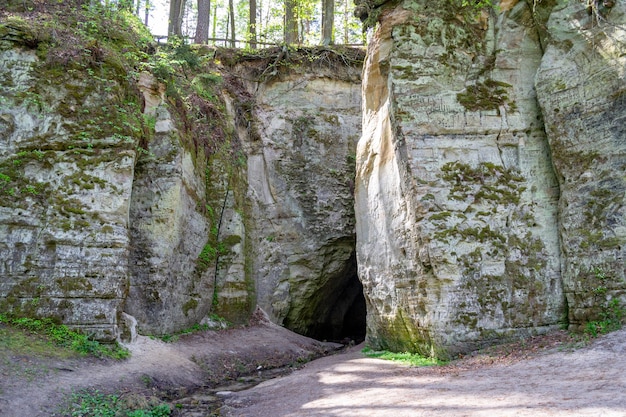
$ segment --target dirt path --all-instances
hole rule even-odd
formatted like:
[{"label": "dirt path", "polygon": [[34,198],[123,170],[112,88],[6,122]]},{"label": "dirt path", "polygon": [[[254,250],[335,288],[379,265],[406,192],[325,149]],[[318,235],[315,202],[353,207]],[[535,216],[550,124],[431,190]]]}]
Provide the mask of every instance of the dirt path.
[{"label": "dirt path", "polygon": [[531,359],[519,360],[519,352],[513,352],[511,361],[501,357],[485,360],[468,359],[440,368],[411,368],[381,360],[364,358],[357,347],[348,353],[324,358],[314,361],[303,369],[283,378],[267,381],[250,390],[232,394],[227,400],[221,415],[232,417],[343,416],[367,417],[380,416],[400,417],[407,416],[449,417],[558,416],[626,416],[626,331],[619,331],[597,340],[589,346],[571,351],[555,350],[541,351]]},{"label": "dirt path", "polygon": [[[49,360],[15,357],[14,361],[34,364],[46,372],[16,373],[0,364],[0,417],[29,417],[60,416],[59,407],[71,392],[87,387],[127,395],[155,396],[175,404],[173,416],[190,417],[216,415],[231,417],[344,416],[388,416],[393,417],[414,416],[491,416],[626,416],[626,329],[603,337],[584,347],[572,349],[572,339],[564,332],[503,346],[461,359],[443,367],[411,368],[390,362],[364,357],[358,345],[347,352],[321,358],[286,376],[264,382],[250,389],[237,391],[257,383],[266,369],[300,362],[335,347],[300,336],[267,322],[261,321],[250,327],[190,335],[171,345],[143,337],[132,346],[133,358],[122,362],[87,359]],[[218,385],[226,380],[228,385]]]},{"label": "dirt path", "polygon": [[[141,336],[135,343],[129,345],[132,355],[129,360],[120,361],[77,358],[66,360],[49,360],[42,358],[13,357],[11,363],[0,362],[0,417],[46,417],[64,415],[59,410],[71,393],[87,388],[94,388],[106,393],[120,393],[127,395],[153,396],[183,404],[194,403],[193,407],[176,408],[176,415],[189,415],[193,412],[206,416],[208,411],[215,407],[215,398],[205,393],[220,389],[219,383],[231,384],[242,375],[254,374],[260,381],[265,377],[261,374],[267,369],[299,364],[337,349],[340,345],[322,343],[296,334],[264,320],[259,320],[252,326],[219,331],[211,331],[183,336],[175,343],[167,343]],[[249,382],[236,384],[235,389],[255,384],[255,378],[244,378]]]}]

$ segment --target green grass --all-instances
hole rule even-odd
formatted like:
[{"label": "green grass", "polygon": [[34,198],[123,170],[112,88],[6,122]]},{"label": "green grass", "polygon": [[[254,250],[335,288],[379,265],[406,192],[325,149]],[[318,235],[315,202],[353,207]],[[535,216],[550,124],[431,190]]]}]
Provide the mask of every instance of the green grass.
[{"label": "green grass", "polygon": [[446,363],[435,358],[425,357],[421,355],[407,352],[401,352],[399,353],[387,351],[375,351],[365,347],[362,351],[365,355],[369,357],[399,362],[404,364],[417,367],[439,365],[445,364]]},{"label": "green grass", "polygon": [[71,330],[67,326],[55,324],[51,319],[39,319],[22,317],[16,318],[0,313],[0,325],[5,325],[1,330],[0,335],[4,335],[0,344],[8,349],[25,354],[40,354],[55,347],[64,348],[82,355],[90,355],[98,357],[106,357],[116,359],[124,359],[130,357],[130,351],[116,343],[108,345],[90,339],[87,335]]},{"label": "green grass", "polygon": [[119,395],[102,393],[96,390],[85,390],[72,395],[69,401],[69,405],[62,411],[63,415],[68,415],[74,417],[169,417],[171,414],[171,409],[169,405],[165,404],[149,404],[149,401],[144,401],[145,404],[138,409],[137,404],[130,404],[122,399]]},{"label": "green grass", "polygon": [[584,328],[584,333],[589,335],[594,338],[601,334],[605,334],[611,332],[619,330],[622,328],[622,321],[626,312],[619,302],[619,299],[614,298],[604,307],[600,315],[602,320],[598,320],[587,322]]},{"label": "green grass", "polygon": [[57,347],[51,344],[47,338],[29,333],[17,328],[0,323],[0,394],[3,386],[9,385],[13,382],[20,380],[32,381],[39,377],[49,374],[50,370],[49,363],[76,357],[77,353],[67,348]]}]

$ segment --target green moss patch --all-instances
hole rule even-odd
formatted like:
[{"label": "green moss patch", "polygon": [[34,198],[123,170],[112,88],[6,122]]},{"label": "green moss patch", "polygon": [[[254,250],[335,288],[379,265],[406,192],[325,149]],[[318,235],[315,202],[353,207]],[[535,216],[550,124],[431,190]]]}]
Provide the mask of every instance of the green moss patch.
[{"label": "green moss patch", "polygon": [[504,82],[488,79],[466,87],[465,92],[457,93],[457,99],[459,103],[469,111],[491,110],[495,110],[499,112],[501,107],[505,108],[509,111],[514,112],[517,108],[514,102],[509,98],[508,91],[512,86]]}]

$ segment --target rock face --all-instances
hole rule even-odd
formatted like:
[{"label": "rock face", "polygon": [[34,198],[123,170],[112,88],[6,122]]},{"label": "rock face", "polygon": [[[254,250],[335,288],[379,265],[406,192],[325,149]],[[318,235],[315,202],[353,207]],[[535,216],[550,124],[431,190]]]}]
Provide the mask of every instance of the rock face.
[{"label": "rock face", "polygon": [[[112,117],[121,117],[128,110],[123,103],[111,103],[111,97],[122,93],[127,86],[120,83],[88,83],[73,78],[72,73],[47,73],[54,78],[43,81],[35,69],[39,60],[34,51],[18,48],[0,50],[0,87],[2,99],[0,106],[0,187],[2,206],[0,213],[0,303],[3,311],[23,315],[52,317],[70,326],[78,326],[102,340],[113,340],[118,334],[117,324],[128,289],[130,244],[128,232],[128,217],[136,156],[135,140],[128,128],[110,132],[105,123]],[[82,110],[92,112],[92,120],[98,120],[101,125],[78,124],[66,115]],[[127,120],[128,126],[133,127],[134,120]],[[62,86],[55,89],[51,83]],[[81,103],[91,103],[88,108]]]},{"label": "rock face", "polygon": [[[352,201],[356,141],[360,135],[360,65],[312,68],[306,78],[283,70],[278,78],[246,87],[220,74],[196,74],[185,87],[190,106],[166,94],[166,86],[145,72],[137,80],[114,71],[109,62],[86,62],[62,71],[39,49],[21,19],[0,25],[0,196],[0,306],[3,313],[50,317],[88,332],[100,340],[131,339],[136,330],[143,334],[169,334],[209,320],[214,313],[236,323],[246,322],[257,301],[274,320],[296,331],[323,338],[340,338],[353,331],[350,321],[364,323],[365,306],[356,272],[354,217]],[[242,100],[256,101],[256,108],[243,107]],[[335,65],[343,56],[321,58]],[[221,105],[220,114],[207,113]]]},{"label": "rock face", "polygon": [[137,163],[133,180],[129,219],[130,245],[129,292],[125,302],[125,311],[136,318],[141,332],[149,334],[172,333],[199,321],[206,316],[211,307],[215,278],[214,269],[200,268],[197,259],[207,241],[211,225],[204,207],[206,192],[203,173],[195,156],[181,145],[181,139],[172,117],[164,103],[160,93],[152,87],[158,84],[153,77],[142,74],[140,86],[145,97],[146,107],[144,112],[155,119],[154,137],[150,140]]},{"label": "rock face", "polygon": [[[624,84],[623,73],[623,58],[616,59],[622,34],[618,28],[609,31],[616,36],[599,35],[580,26],[563,34],[559,28],[574,27],[576,12],[591,21],[579,3],[555,10],[547,29],[556,32],[544,54],[541,19],[550,12],[551,3],[535,8],[523,1],[500,1],[497,14],[484,8],[477,16],[476,10],[445,1],[405,1],[382,12],[381,22],[369,46],[363,84],[363,135],[358,144],[356,188],[357,258],[368,307],[367,326],[369,343],[378,347],[448,356],[503,337],[518,336],[567,324],[567,305],[571,325],[590,319],[589,310],[595,304],[589,300],[589,286],[580,285],[599,265],[617,296],[624,287],[621,248],[623,235],[612,227],[622,224],[623,185],[621,179],[607,179],[621,169],[623,104],[619,99]],[[592,65],[583,67],[575,62],[593,54],[594,43],[584,39],[602,39],[605,45]],[[586,261],[581,266],[581,237],[592,233],[596,252],[583,254]],[[584,99],[583,89],[601,105],[602,113]],[[545,131],[539,101],[543,109],[550,108]],[[598,135],[607,144],[604,151],[598,149]],[[610,16],[623,20],[621,11],[612,10]],[[587,117],[592,127],[581,136]],[[597,255],[611,243],[611,251]],[[580,215],[583,206],[590,215]]]},{"label": "rock face", "polygon": [[[624,268],[626,169],[625,92],[625,3],[591,1],[589,11],[579,2],[501,0],[494,9],[445,0],[362,1],[358,13],[370,24],[380,20],[369,46],[361,85],[359,53],[338,49],[299,50],[279,49],[237,61],[235,52],[180,49],[174,61],[151,63],[162,78],[176,62],[187,61],[184,82],[166,87],[147,74],[129,77],[123,62],[138,42],[128,42],[117,55],[112,51],[125,37],[69,46],[64,50],[50,40],[61,31],[3,13],[0,33],[0,310],[18,315],[53,317],[108,341],[141,333],[170,334],[218,315],[243,323],[258,303],[274,321],[306,335],[326,339],[362,336],[367,314],[367,339],[375,347],[448,357],[506,337],[518,337],[562,326],[577,328],[595,320],[611,323],[620,320],[626,300]],[[66,36],[88,36],[68,28]],[[11,10],[23,9],[26,2],[18,1]]]},{"label": "rock face", "polygon": [[356,273],[353,197],[355,144],[360,135],[360,69],[355,66],[339,79],[329,71],[312,70],[308,75],[294,74],[260,86],[256,95],[256,113],[258,120],[259,140],[247,142],[249,196],[252,206],[251,224],[252,246],[251,266],[253,279],[256,284],[257,303],[277,322],[306,335],[327,339],[339,339],[348,325],[343,322],[357,320],[358,313],[348,311],[354,304],[362,292]]},{"label": "rock face", "polygon": [[547,24],[550,39],[537,74],[537,91],[561,192],[559,204],[559,230],[562,243],[562,279],[569,309],[569,321],[572,326],[578,326],[602,315],[626,301],[624,263],[626,235],[626,179],[623,174],[626,167],[626,54],[626,31],[624,27],[626,8],[625,2],[616,2],[614,9],[598,9],[599,15],[590,15],[576,4],[562,5],[555,7]]}]

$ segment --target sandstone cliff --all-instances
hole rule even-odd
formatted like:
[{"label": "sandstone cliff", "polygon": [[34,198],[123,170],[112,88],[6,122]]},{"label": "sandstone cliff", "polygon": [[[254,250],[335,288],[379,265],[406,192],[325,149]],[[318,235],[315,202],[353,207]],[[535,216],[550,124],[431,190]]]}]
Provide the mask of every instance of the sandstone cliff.
[{"label": "sandstone cliff", "polygon": [[[170,334],[217,316],[243,323],[258,304],[272,320],[298,332],[320,338],[362,337],[367,313],[367,340],[371,346],[446,357],[509,337],[518,337],[559,327],[579,328],[594,320],[618,322],[626,303],[623,256],[626,227],[624,219],[624,91],[625,5],[621,2],[577,2],[503,0],[490,7],[467,5],[461,0],[383,2],[363,1],[358,10],[367,23],[374,25],[361,78],[362,54],[355,50],[278,48],[250,54],[177,44],[156,53],[148,33],[135,29],[131,16],[41,6],[35,2],[31,12],[18,0],[0,18],[0,308],[15,315],[48,316],[107,340],[126,336],[135,323],[142,334]],[[60,25],[58,13],[72,18]]]},{"label": "sandstone cliff", "polygon": [[405,1],[379,9],[380,20],[369,46],[363,81],[363,136],[358,145],[355,202],[357,221],[357,259],[368,305],[368,341],[374,346],[448,356],[500,338],[544,331],[556,326],[577,326],[607,313],[608,304],[623,305],[623,218],[624,192],[622,179],[624,60],[624,4],[588,14],[580,2],[500,1],[495,8],[476,8],[447,1]]},{"label": "sandstone cliff", "polygon": [[[36,6],[33,14],[25,13],[22,3],[17,1],[0,25],[0,72],[2,95],[0,106],[0,207],[0,306],[13,315],[46,316],[90,333],[102,341],[128,336],[135,325],[142,334],[170,334],[218,316],[235,323],[246,322],[257,303],[277,322],[302,333],[323,338],[342,338],[354,315],[364,324],[364,300],[356,272],[354,218],[352,199],[356,142],[360,135],[360,77],[363,52],[356,50],[267,51],[263,54],[240,57],[230,53],[178,45],[155,56],[149,35],[132,29],[133,17],[103,9],[77,11],[65,6]],[[66,24],[49,29],[59,14],[70,14]]]}]

